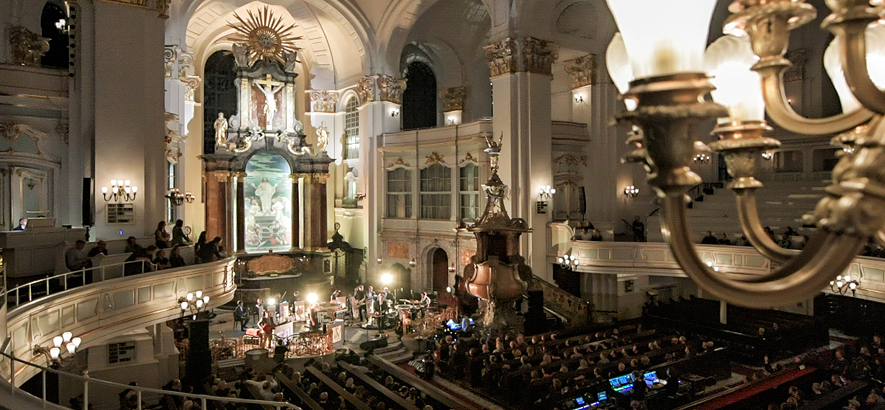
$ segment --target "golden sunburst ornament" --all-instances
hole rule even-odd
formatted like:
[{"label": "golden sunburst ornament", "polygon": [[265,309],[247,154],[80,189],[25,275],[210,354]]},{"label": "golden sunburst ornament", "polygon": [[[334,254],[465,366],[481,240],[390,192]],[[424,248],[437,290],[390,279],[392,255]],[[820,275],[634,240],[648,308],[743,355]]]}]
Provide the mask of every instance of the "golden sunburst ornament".
[{"label": "golden sunburst ornament", "polygon": [[267,5],[254,15],[251,10],[247,10],[248,18],[245,19],[234,13],[238,23],[228,23],[236,32],[232,39],[233,41],[248,44],[249,48],[250,60],[255,61],[262,59],[284,61],[284,53],[295,53],[299,48],[295,46],[295,42],[303,37],[293,35],[295,24],[286,26],[282,16],[275,16]]}]

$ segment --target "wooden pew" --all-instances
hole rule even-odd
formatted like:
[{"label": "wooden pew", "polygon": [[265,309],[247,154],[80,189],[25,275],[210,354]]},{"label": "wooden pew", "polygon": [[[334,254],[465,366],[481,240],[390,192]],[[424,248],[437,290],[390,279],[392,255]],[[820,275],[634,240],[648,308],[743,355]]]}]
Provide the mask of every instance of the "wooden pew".
[{"label": "wooden pew", "polygon": [[309,366],[305,368],[305,372],[318,379],[328,387],[335,391],[338,395],[351,404],[351,406],[358,410],[374,410],[364,403],[324,374],[319,369]]},{"label": "wooden pew", "polygon": [[457,399],[424,380],[414,378],[412,375],[401,368],[385,360],[374,355],[369,355],[367,360],[399,380],[407,380],[416,389],[450,409],[457,410],[471,409],[472,407],[465,406]]},{"label": "wooden pew", "polygon": [[[244,383],[240,386],[245,386],[247,390],[254,400],[263,400],[263,396],[262,396],[259,388],[252,384],[248,383]],[[263,410],[277,410],[273,406],[266,404],[256,405],[258,404],[253,404],[249,406],[252,407],[259,406]]]},{"label": "wooden pew", "polygon": [[341,361],[337,363],[350,374],[356,377],[365,384],[371,387],[379,393],[389,400],[394,402],[404,409],[409,410],[420,410],[411,402],[401,397],[376,381],[364,373],[354,368],[351,364]]},{"label": "wooden pew", "polygon": [[310,410],[323,410],[322,406],[314,400],[305,392],[293,383],[293,381],[277,370],[275,377],[281,387],[289,391],[293,396],[298,397],[301,401],[300,407],[309,409]]}]

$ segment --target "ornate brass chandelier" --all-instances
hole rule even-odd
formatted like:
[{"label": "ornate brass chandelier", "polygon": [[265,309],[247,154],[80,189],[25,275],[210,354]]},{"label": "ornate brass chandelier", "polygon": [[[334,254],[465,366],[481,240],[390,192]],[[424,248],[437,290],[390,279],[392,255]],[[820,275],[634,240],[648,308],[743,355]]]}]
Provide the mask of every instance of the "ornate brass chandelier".
[{"label": "ornate brass chandelier", "polygon": [[[732,16],[725,22],[724,36],[705,49],[708,29],[716,0],[684,0],[678,8],[663,6],[656,0],[606,0],[620,30],[607,52],[610,74],[623,95],[630,110],[618,118],[642,129],[642,137],[628,140],[638,145],[628,158],[644,163],[663,210],[662,232],[680,266],[701,288],[729,303],[749,307],[777,306],[805,300],[822,291],[836,275],[841,275],[870,236],[884,240],[885,210],[885,125],[880,117],[885,111],[885,95],[875,84],[885,87],[885,82],[875,77],[885,70],[885,28],[878,23],[885,13],[880,1],[858,0],[826,0],[833,12],[822,25],[836,36],[824,61],[843,102],[844,114],[822,119],[807,119],[794,112],[784,94],[782,74],[791,64],[784,56],[789,44],[789,31],[814,19],[817,10],[802,0],[737,0],[729,6]],[[756,191],[764,185],[754,177],[759,160],[781,145],[778,140],[765,136],[771,129],[764,121],[764,112],[786,130],[807,135],[839,134],[833,141],[848,148],[833,171],[833,183],[806,222],[819,228],[799,255],[780,248],[764,233],[756,207]],[[738,278],[718,273],[701,260],[693,246],[685,212],[687,191],[702,181],[690,168],[699,147],[694,125],[710,118],[719,118],[715,132],[720,138],[708,147],[723,156],[733,181],[727,186],[735,192],[740,223],[750,243],[763,255],[781,264],[769,274]],[[711,92],[714,101],[704,99]]]}]

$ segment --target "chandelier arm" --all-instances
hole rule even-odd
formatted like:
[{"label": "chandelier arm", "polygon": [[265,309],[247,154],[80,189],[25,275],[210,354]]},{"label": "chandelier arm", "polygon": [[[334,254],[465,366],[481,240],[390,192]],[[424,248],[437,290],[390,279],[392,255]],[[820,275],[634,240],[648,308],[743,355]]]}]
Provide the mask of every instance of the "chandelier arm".
[{"label": "chandelier arm", "polygon": [[683,194],[668,194],[663,197],[664,222],[662,232],[669,245],[676,260],[688,276],[703,289],[731,304],[751,308],[757,308],[771,306],[781,306],[791,303],[806,300],[827,287],[832,276],[845,270],[866,241],[862,238],[853,236],[829,234],[826,243],[824,252],[817,252],[809,262],[792,274],[778,279],[757,283],[747,283],[730,279],[708,268],[698,255],[692,242],[687,228]]},{"label": "chandelier arm", "polygon": [[879,114],[885,114],[885,95],[871,79],[867,59],[865,35],[866,25],[858,25],[845,25],[843,34],[838,36],[838,41],[842,41],[841,54],[844,76],[854,96],[866,107]]},{"label": "chandelier arm", "polygon": [[781,73],[785,67],[775,66],[768,66],[754,69],[760,74],[762,85],[763,96],[767,113],[775,123],[788,130],[797,133],[807,135],[824,135],[841,133],[869,121],[875,113],[865,108],[860,108],[850,113],[837,115],[825,118],[813,119],[803,117],[794,111],[788,101],[783,89]]},{"label": "chandelier arm", "polygon": [[881,247],[885,248],[885,228],[881,228],[874,236],[874,238],[879,245]]},{"label": "chandelier arm", "polygon": [[744,189],[735,191],[736,202],[739,220],[743,231],[746,234],[748,242],[761,254],[766,257],[777,262],[785,262],[795,256],[795,252],[789,251],[779,246],[766,234],[760,221],[758,213],[755,189]]}]

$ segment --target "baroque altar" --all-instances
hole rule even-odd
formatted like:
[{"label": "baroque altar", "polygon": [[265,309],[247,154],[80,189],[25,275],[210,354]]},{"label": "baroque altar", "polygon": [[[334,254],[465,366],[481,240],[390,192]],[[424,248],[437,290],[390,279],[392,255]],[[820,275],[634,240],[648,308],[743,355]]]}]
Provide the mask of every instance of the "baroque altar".
[{"label": "baroque altar", "polygon": [[296,66],[299,52],[293,41],[300,39],[290,34],[295,25],[287,26],[266,7],[261,11],[243,18],[235,14],[236,22],[228,24],[238,32],[231,49],[236,61],[237,113],[220,113],[215,123],[215,153],[202,155],[206,196],[206,229],[209,237],[220,236],[239,254],[295,251],[299,250],[318,253],[321,260],[327,252],[327,239],[326,181],[332,160],[322,147],[318,150],[307,144],[302,123],[296,117]]}]

